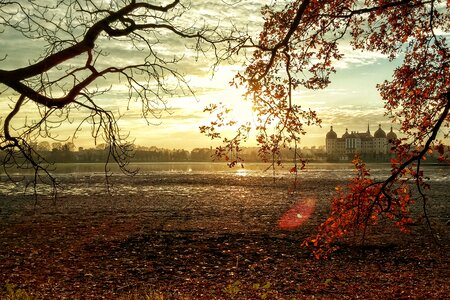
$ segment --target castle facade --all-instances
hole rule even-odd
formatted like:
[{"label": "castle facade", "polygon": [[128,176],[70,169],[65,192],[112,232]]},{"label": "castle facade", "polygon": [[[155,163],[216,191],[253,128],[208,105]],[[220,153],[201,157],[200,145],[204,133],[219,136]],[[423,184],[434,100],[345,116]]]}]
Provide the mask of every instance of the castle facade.
[{"label": "castle facade", "polygon": [[348,132],[348,128],[340,139],[335,131],[334,133],[332,125],[326,136],[326,149],[327,157],[331,160],[345,160],[352,159],[357,154],[369,158],[381,158],[386,157],[389,153],[391,142],[397,139],[397,135],[393,131],[392,126],[390,132],[386,133],[382,128],[380,123],[378,130],[376,130],[373,137],[368,126],[367,131],[362,133],[354,131]]}]

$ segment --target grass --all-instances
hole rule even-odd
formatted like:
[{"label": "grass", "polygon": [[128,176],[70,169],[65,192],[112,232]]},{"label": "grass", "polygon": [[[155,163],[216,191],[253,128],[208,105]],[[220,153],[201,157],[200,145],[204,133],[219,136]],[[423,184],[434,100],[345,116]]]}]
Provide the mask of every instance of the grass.
[{"label": "grass", "polygon": [[16,285],[12,284],[5,284],[0,291],[0,298],[6,300],[40,300],[44,298],[39,294],[32,293],[17,287]]}]

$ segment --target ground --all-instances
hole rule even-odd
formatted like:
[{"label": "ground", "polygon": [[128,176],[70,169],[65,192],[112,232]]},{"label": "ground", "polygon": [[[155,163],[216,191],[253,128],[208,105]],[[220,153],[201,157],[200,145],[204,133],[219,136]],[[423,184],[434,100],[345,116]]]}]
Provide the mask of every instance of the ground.
[{"label": "ground", "polygon": [[[200,174],[187,176],[168,174],[164,176],[154,174],[130,179],[120,176],[113,178],[113,189],[110,195],[106,193],[99,177],[90,176],[67,178],[56,201],[41,196],[36,203],[33,196],[10,192],[0,197],[0,288],[5,299],[12,290],[36,295],[45,299],[128,299],[153,292],[161,299],[300,299],[311,298],[328,299],[343,298],[384,299],[389,298],[450,299],[450,237],[450,226],[446,225],[450,213],[446,182],[434,182],[430,194],[429,213],[437,243],[431,238],[430,231],[420,213],[420,204],[416,209],[417,222],[411,226],[411,234],[401,234],[387,222],[371,228],[365,245],[349,238],[340,242],[341,249],[326,260],[315,260],[308,249],[300,247],[302,240],[307,237],[326,216],[328,208],[327,198],[339,180],[322,180],[315,178],[305,178],[299,181],[298,192],[291,195],[288,191],[291,180],[266,177],[258,178],[223,175],[219,176]],[[296,204],[315,200],[315,211],[311,218],[297,228],[287,230],[279,228],[278,223],[283,214]]]}]

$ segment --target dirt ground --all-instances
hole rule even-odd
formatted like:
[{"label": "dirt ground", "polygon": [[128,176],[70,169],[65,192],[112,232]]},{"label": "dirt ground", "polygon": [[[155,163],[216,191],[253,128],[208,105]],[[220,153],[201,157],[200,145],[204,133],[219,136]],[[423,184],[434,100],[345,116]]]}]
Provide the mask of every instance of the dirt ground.
[{"label": "dirt ground", "polygon": [[[12,287],[37,294],[46,299],[108,299],[123,298],[147,291],[157,291],[163,299],[354,299],[450,299],[450,226],[446,225],[450,215],[448,187],[445,182],[432,183],[428,210],[438,245],[434,242],[424,221],[420,216],[420,204],[416,207],[418,219],[408,235],[401,234],[388,223],[371,228],[366,244],[362,246],[352,239],[342,241],[340,250],[326,260],[315,261],[308,249],[301,248],[300,244],[326,216],[328,205],[327,198],[338,181],[329,180],[303,179],[296,194],[288,195],[289,182],[282,179],[258,178],[200,175],[184,176],[168,175],[164,177],[154,175],[129,179],[122,177],[114,178],[112,194],[108,195],[98,178],[87,177],[67,179],[57,201],[42,196],[37,202],[29,195],[0,194],[0,288],[6,298],[6,287]],[[285,211],[306,199],[315,199],[315,211],[311,218],[295,229],[283,230],[278,227],[278,221]]]}]

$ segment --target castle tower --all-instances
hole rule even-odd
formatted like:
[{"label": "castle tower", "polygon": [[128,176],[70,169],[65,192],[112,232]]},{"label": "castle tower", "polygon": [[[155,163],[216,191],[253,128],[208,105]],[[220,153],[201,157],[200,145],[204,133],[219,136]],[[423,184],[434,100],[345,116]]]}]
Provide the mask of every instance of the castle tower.
[{"label": "castle tower", "polygon": [[388,149],[387,150],[388,145],[385,131],[381,128],[381,124],[379,124],[379,128],[374,134],[374,149],[376,154],[386,154]]},{"label": "castle tower", "polygon": [[386,136],[387,140],[390,142],[395,141],[397,139],[397,135],[393,132],[393,128],[391,125],[390,131]]},{"label": "castle tower", "polygon": [[334,153],[336,148],[337,139],[337,135],[336,132],[333,131],[333,126],[331,126],[330,130],[326,135],[326,153],[330,155]]}]

